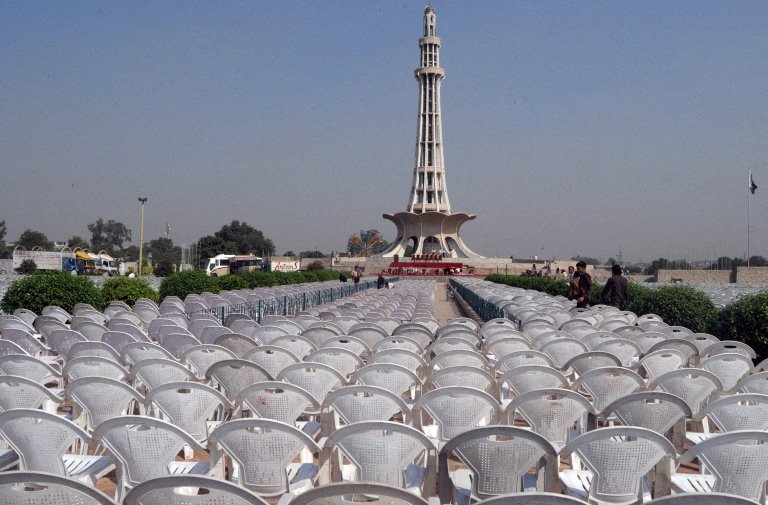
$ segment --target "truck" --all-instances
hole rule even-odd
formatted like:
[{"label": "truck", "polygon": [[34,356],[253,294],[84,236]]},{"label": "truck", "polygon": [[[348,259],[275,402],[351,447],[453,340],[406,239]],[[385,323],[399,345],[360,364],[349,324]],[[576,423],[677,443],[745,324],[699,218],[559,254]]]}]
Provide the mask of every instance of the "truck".
[{"label": "truck", "polygon": [[213,257],[209,258],[205,270],[207,275],[212,276],[221,276],[233,274],[243,273],[255,270],[262,270],[264,265],[263,258],[252,255],[242,255],[220,254]]},{"label": "truck", "polygon": [[95,254],[79,249],[72,250],[65,248],[59,251],[44,251],[40,249],[27,250],[18,245],[13,252],[13,268],[17,269],[24,260],[33,260],[38,270],[56,270],[72,272],[79,275],[105,275],[113,276],[118,272],[116,260],[104,251]]}]

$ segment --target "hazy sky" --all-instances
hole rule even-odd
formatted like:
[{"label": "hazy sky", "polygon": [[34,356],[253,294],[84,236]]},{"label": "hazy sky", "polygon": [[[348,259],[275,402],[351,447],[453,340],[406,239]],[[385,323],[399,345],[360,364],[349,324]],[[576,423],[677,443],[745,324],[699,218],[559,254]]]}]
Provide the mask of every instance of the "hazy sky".
[{"label": "hazy sky", "polygon": [[[376,227],[391,241],[396,229],[381,214],[406,210],[415,148],[418,87],[412,73],[418,64],[423,1],[310,1],[22,2],[0,1],[0,220],[6,219],[10,241],[29,227],[59,241],[77,233],[89,239],[86,225],[100,217],[124,222],[139,240],[139,196],[146,196],[145,240],[160,236],[170,221],[174,242],[186,245],[236,219],[247,221],[273,240],[279,250],[343,250],[351,232]],[[747,169],[752,167],[759,190],[752,198],[752,254],[768,255],[768,11],[767,1],[435,1],[437,31],[442,40],[441,62],[446,71],[442,97],[447,184],[453,209],[479,215],[462,230],[467,245],[484,256],[614,256],[621,249],[626,260],[648,260],[660,256],[693,258],[742,255],[746,252]]]}]

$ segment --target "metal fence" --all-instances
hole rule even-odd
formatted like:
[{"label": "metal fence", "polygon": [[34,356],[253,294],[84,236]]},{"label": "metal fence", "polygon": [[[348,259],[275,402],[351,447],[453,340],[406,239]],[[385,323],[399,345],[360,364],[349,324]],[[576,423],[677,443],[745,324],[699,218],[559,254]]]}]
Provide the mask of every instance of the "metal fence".
[{"label": "metal fence", "polygon": [[[282,295],[244,303],[234,304],[190,312],[189,315],[203,313],[213,314],[223,323],[229,314],[245,314],[260,324],[264,315],[273,315],[294,316],[299,312],[308,310],[313,307],[326,304],[342,298],[348,297],[355,293],[369,289],[376,288],[376,280],[361,281],[357,284],[351,283],[341,283],[335,286],[325,286],[317,289],[286,295]],[[400,280],[396,277],[390,277],[386,280],[391,283]]]}]

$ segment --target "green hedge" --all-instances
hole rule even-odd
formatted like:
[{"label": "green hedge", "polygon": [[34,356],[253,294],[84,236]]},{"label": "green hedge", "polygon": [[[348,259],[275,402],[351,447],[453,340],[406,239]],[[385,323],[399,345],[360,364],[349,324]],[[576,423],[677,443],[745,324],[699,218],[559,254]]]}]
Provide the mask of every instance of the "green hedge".
[{"label": "green hedge", "polygon": [[768,291],[756,294],[745,296],[737,301],[728,305],[720,311],[716,326],[717,335],[724,340],[737,340],[746,343],[752,347],[758,355],[758,359],[768,358]]},{"label": "green hedge", "polygon": [[[723,316],[714,305],[706,294],[688,286],[663,286],[656,288],[650,288],[634,283],[629,284],[629,303],[627,308],[638,315],[653,313],[659,315],[667,324],[686,327],[695,332],[716,333]],[[485,277],[489,281],[526,289],[538,290],[553,295],[567,295],[567,281],[536,277],[511,276],[495,274]],[[590,302],[594,305],[608,302],[608,297],[603,295],[604,284],[594,283]],[[765,310],[764,314],[768,315],[768,294],[764,302]],[[736,334],[735,330],[729,338],[734,338]]]},{"label": "green hedge", "polygon": [[76,303],[87,303],[100,310],[105,306],[101,290],[87,277],[70,275],[69,272],[42,270],[14,282],[5,293],[0,303],[0,307],[4,312],[9,314],[19,308],[24,308],[40,314],[43,308],[49,305],[56,305],[71,313]]},{"label": "green hedge", "polygon": [[146,298],[157,302],[161,301],[159,295],[146,280],[139,278],[113,277],[105,281],[102,290],[102,297],[106,303],[117,300],[122,301],[133,306],[138,298]]},{"label": "green hedge", "polygon": [[188,294],[199,294],[204,292],[208,292],[216,294],[220,292],[219,282],[219,278],[206,275],[205,271],[199,270],[189,270],[182,272],[174,273],[163,279],[159,291],[161,299],[170,296],[176,296],[183,300]]}]

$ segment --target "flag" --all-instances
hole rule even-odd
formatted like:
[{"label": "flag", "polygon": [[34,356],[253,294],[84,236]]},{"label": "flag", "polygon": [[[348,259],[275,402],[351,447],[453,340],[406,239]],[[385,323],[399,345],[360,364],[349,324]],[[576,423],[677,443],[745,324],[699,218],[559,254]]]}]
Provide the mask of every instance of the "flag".
[{"label": "flag", "polygon": [[753,193],[754,195],[756,188],[757,190],[757,186],[754,181],[752,174],[750,169],[749,174],[749,189],[752,195]]}]

